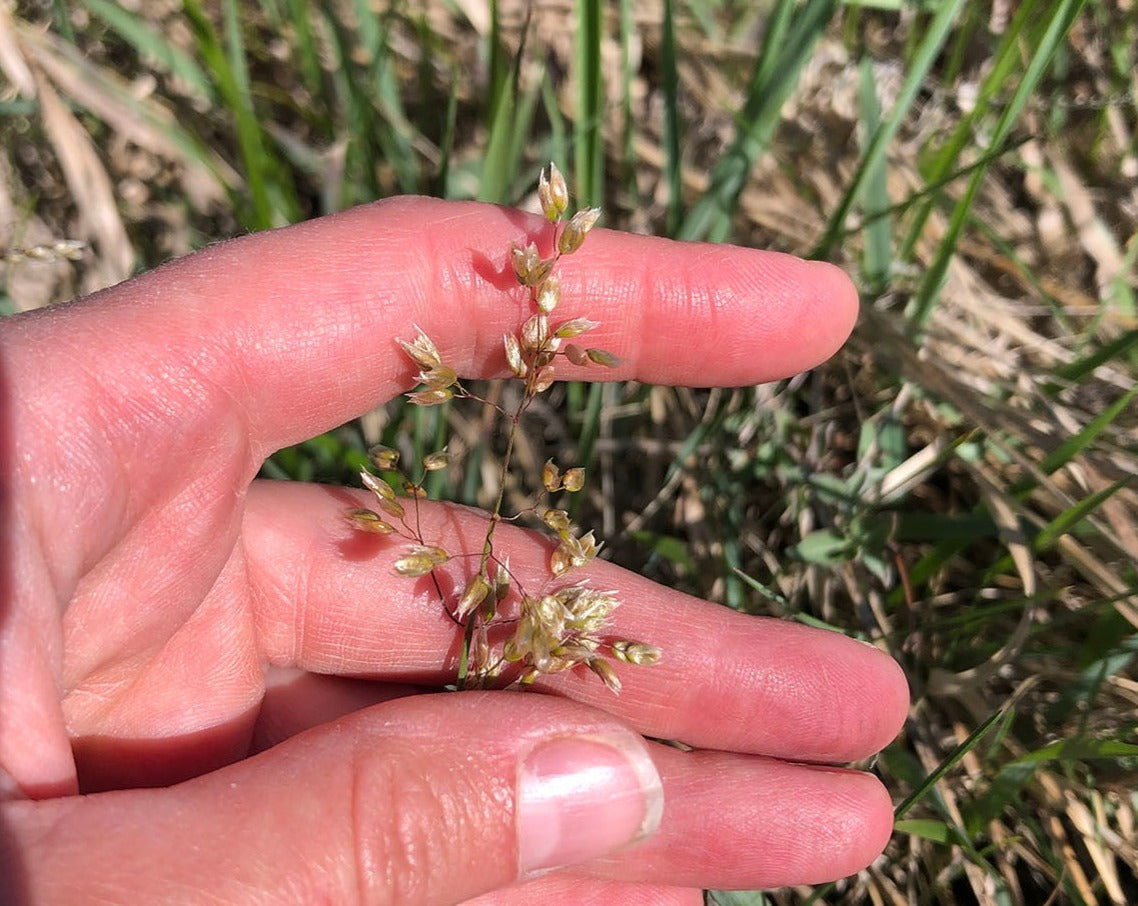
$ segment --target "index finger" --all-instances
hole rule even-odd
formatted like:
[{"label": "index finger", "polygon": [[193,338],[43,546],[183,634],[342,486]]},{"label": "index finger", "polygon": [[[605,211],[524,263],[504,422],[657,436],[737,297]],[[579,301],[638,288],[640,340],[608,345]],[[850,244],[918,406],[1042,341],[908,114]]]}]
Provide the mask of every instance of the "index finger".
[{"label": "index finger", "polygon": [[[392,338],[412,338],[419,327],[431,336],[446,361],[466,377],[487,377],[507,373],[501,335],[516,328],[529,313],[529,301],[509,267],[509,243],[548,239],[549,226],[541,217],[491,205],[400,197],[277,231],[244,237],[199,252],[117,288],[109,304],[73,308],[69,316],[92,320],[79,353],[105,369],[123,370],[118,386],[137,386],[148,361],[208,370],[205,381],[242,410],[256,448],[273,450],[344,422],[410,386],[415,371]],[[556,314],[600,321],[589,342],[613,352],[623,363],[616,369],[565,368],[561,376],[709,386],[745,385],[788,376],[818,364],[845,340],[856,318],[857,293],[837,268],[781,254],[721,245],[685,243],[595,229],[579,253],[561,259],[563,300]],[[179,388],[171,388],[172,399],[155,401],[160,412],[185,405]],[[98,329],[104,319],[113,319],[113,330]],[[146,391],[163,392],[147,381]]]}]

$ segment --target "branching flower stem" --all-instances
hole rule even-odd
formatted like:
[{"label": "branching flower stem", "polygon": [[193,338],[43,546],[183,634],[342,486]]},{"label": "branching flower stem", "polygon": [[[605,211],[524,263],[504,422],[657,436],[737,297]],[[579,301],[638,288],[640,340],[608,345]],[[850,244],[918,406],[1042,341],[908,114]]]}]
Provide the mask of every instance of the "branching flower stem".
[{"label": "branching flower stem", "polygon": [[[615,592],[594,590],[586,580],[561,583],[568,572],[588,565],[600,549],[591,532],[581,534],[564,509],[543,505],[548,495],[577,492],[584,488],[585,470],[577,466],[562,472],[551,459],[542,467],[542,491],[517,513],[507,516],[503,511],[524,413],[556,379],[555,362],[562,356],[575,366],[615,366],[617,358],[602,348],[583,348],[571,341],[599,325],[581,316],[553,325],[549,318],[560,300],[561,284],[557,266],[562,256],[577,252],[600,215],[599,209],[581,210],[565,221],[569,193],[560,173],[552,163],[541,175],[537,191],[543,212],[553,227],[553,254],[542,259],[534,243],[510,248],[510,265],[535,310],[516,331],[502,337],[507,364],[524,389],[512,412],[467,390],[426,333],[399,344],[419,368],[419,388],[407,394],[413,405],[436,406],[456,398],[482,403],[506,422],[506,447],[501,460],[496,498],[489,514],[481,553],[453,557],[443,544],[428,543],[422,532],[419,503],[429,473],[449,466],[447,449],[423,457],[421,478],[413,481],[398,470],[399,452],[382,446],[371,451],[371,462],[380,473],[398,472],[402,494],[414,498],[413,527],[400,497],[386,479],[366,470],[360,474],[364,485],[376,495],[378,509],[356,508],[346,514],[355,529],[383,535],[398,534],[411,544],[392,566],[398,576],[429,577],[448,617],[464,629],[456,679],[456,689],[499,685],[504,671],[512,665],[513,683],[525,685],[542,676],[586,665],[615,693],[621,682],[606,655],[630,664],[647,665],[658,662],[661,651],[643,642],[606,637],[610,615],[619,602]],[[515,581],[507,560],[495,554],[495,534],[499,522],[536,517],[557,542],[549,561],[549,578],[534,595]],[[460,594],[445,595],[436,571],[448,562],[478,556],[478,570],[468,577]],[[494,652],[488,630],[510,626],[513,634]],[[499,609],[509,599],[512,584],[517,588],[517,615],[503,616]]]}]

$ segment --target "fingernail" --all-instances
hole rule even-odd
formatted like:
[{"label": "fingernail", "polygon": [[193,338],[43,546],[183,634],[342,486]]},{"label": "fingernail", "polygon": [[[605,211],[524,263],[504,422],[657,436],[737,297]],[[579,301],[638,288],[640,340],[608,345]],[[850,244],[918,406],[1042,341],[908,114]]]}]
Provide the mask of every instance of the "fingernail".
[{"label": "fingernail", "polygon": [[528,754],[521,766],[518,783],[517,820],[520,871],[524,876],[598,857],[653,834],[659,825],[664,804],[661,780],[642,740],[630,735],[566,737],[543,741]]}]

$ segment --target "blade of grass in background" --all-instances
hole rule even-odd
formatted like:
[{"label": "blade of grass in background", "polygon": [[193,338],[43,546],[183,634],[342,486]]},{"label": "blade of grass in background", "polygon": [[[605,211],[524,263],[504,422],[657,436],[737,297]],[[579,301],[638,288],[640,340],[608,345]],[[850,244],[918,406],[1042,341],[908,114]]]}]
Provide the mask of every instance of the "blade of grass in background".
[{"label": "blade of grass in background", "polygon": [[1077,382],[1089,376],[1100,366],[1115,359],[1121,360],[1138,347],[1138,327],[1125,332],[1109,343],[1094,348],[1084,356],[1069,363],[1058,367],[1055,371],[1055,377],[1067,382]]},{"label": "blade of grass in background", "polygon": [[846,219],[861,195],[865,182],[884,167],[885,156],[890,143],[905,120],[911,115],[912,107],[921,89],[925,86],[930,71],[948,39],[964,0],[945,0],[923,34],[921,41],[907,67],[904,81],[888,118],[873,131],[855,174],[836,209],[830,217],[822,237],[812,253],[812,257],[827,258],[832,255],[834,245],[843,233]]},{"label": "blade of grass in background", "polygon": [[[863,208],[866,220],[862,268],[864,279],[874,295],[879,294],[887,284],[892,270],[892,220],[888,213],[890,205],[884,156],[880,156],[872,164],[865,166],[865,197]],[[862,59],[859,69],[859,103],[861,111],[860,136],[862,142],[873,141],[866,137],[881,134],[880,108],[877,96],[873,61],[867,57]],[[852,190],[848,190],[845,197],[850,196]]]},{"label": "blade of grass in background", "polygon": [[574,169],[577,195],[576,206],[580,208],[603,205],[604,201],[604,147],[602,129],[604,121],[604,90],[602,70],[601,48],[603,37],[603,4],[598,0],[577,0],[577,26],[575,34],[575,76],[578,93],[578,106],[574,128]]},{"label": "blade of grass in background", "polygon": [[637,38],[632,6],[633,0],[619,0],[618,6],[620,53],[621,119],[621,130],[619,144],[619,160],[620,186],[630,198],[629,203],[635,205],[637,195],[636,174],[637,164],[633,144],[635,125],[632,100],[632,88],[635,75],[633,64],[632,43]]},{"label": "blade of grass in background", "polygon": [[421,191],[422,172],[414,141],[420,130],[409,120],[403,99],[400,75],[396,72],[390,48],[395,18],[391,11],[376,12],[368,0],[355,0],[354,18],[357,25],[356,32],[351,37],[367,62],[367,77],[369,82],[368,107],[379,115],[368,116],[369,128],[373,129],[382,155],[379,163],[393,172],[398,191],[411,194]]},{"label": "blade of grass in background", "polygon": [[159,33],[156,29],[118,3],[113,3],[108,0],[82,0],[85,7],[136,49],[138,53],[154,59],[171,74],[184,81],[203,102],[211,105],[216,102],[216,93],[209,79],[194,59]]},{"label": "blade of grass in background", "polygon": [[508,59],[501,44],[501,28],[497,2],[493,6],[489,42],[491,100],[488,109],[488,135],[478,194],[479,200],[501,203],[512,201],[512,190],[520,169],[520,161],[528,137],[540,86],[534,86],[524,97],[519,94],[520,74],[529,28],[529,14],[528,8],[518,50],[512,60]]},{"label": "blade of grass in background", "polygon": [[793,0],[779,0],[767,23],[767,29],[747,91],[745,103],[737,118],[736,136],[731,146],[711,171],[708,190],[690,211],[677,232],[677,238],[693,240],[725,241],[732,233],[732,219],[741,193],[759,156],[767,147],[780,121],[780,111],[796,86],[799,74],[808,61],[815,45],[832,19],[838,5],[837,0],[807,0],[801,5]]},{"label": "blade of grass in background", "polygon": [[248,229],[268,229],[276,224],[266,181],[267,159],[260,126],[253,105],[236,7],[232,0],[223,3],[225,43],[197,0],[185,0],[183,7],[196,38],[198,50],[225,106],[232,117],[249,193],[248,206],[242,219]]},{"label": "blade of grass in background", "polygon": [[[987,147],[998,149],[1003,145],[1082,7],[1084,0],[1062,0],[1049,6],[1042,15],[1037,9],[1038,3],[1028,2],[1019,8],[996,53],[992,70],[981,89],[974,114],[995,105],[999,96],[1008,85],[1015,85],[1014,94],[1003,108],[986,142]],[[939,239],[936,253],[906,311],[915,330],[922,331],[931,316],[965,224],[971,219],[974,202],[988,168],[982,167],[974,171],[959,201],[954,206],[945,235]],[[958,151],[946,157],[937,170],[952,169],[963,146],[963,139],[952,145]],[[1024,69],[1022,55],[1025,46],[1031,54]]]},{"label": "blade of grass in background", "polygon": [[[288,10],[288,26],[292,29],[296,44],[296,58],[305,83],[313,98],[321,98],[324,93],[324,78],[319,58],[310,7],[308,0],[287,0]],[[329,110],[322,103],[319,110],[313,111],[326,132],[330,132],[332,127]]]},{"label": "blade of grass in background", "polygon": [[679,81],[677,67],[674,0],[664,0],[663,33],[661,56],[664,115],[663,133],[664,155],[664,178],[668,193],[665,221],[667,235],[674,236],[678,233],[683,217],[680,137],[682,129],[679,111]]}]

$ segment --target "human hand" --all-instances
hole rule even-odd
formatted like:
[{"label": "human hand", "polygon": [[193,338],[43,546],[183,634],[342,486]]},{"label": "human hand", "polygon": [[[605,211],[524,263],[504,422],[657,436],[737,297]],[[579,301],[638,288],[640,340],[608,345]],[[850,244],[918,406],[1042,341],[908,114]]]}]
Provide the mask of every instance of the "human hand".
[{"label": "human hand", "polygon": [[[661,646],[661,666],[624,669],[618,698],[588,674],[541,678],[537,687],[559,696],[506,693],[417,694],[453,680],[459,632],[435,600],[389,570],[400,547],[354,534],[341,517],[345,506],[367,503],[363,492],[253,480],[266,455],[346,421],[411,386],[414,369],[392,342],[420,325],[465,377],[503,373],[501,335],[516,326],[523,303],[506,260],[507,244],[541,228],[539,218],[489,206],[403,198],[213,247],[84,301],[0,322],[0,374],[4,387],[0,649],[0,883],[4,901],[157,901],[449,903],[487,894],[486,902],[698,903],[701,887],[765,887],[835,878],[864,867],[883,847],[892,826],[889,796],[872,776],[821,766],[862,758],[880,749],[901,726],[908,693],[898,666],[873,648],[794,624],[748,617],[665,589],[601,561],[588,567],[594,582],[622,593],[613,632]],[[770,253],[593,231],[584,252],[561,264],[566,316],[579,299],[601,326],[593,336],[624,363],[606,376],[660,383],[742,385],[792,374],[827,358],[849,334],[857,307],[852,287],[836,269]],[[424,503],[425,533],[476,549],[484,523],[464,508]],[[541,576],[549,552],[544,540],[502,525],[513,571]],[[550,794],[520,762],[570,776],[578,820],[520,792]],[[631,849],[619,845],[652,828],[657,777],[666,803],[658,829]],[[693,753],[644,742],[641,736],[683,740]],[[609,772],[577,773],[583,762],[609,763]],[[531,873],[595,856],[567,872]]]}]

